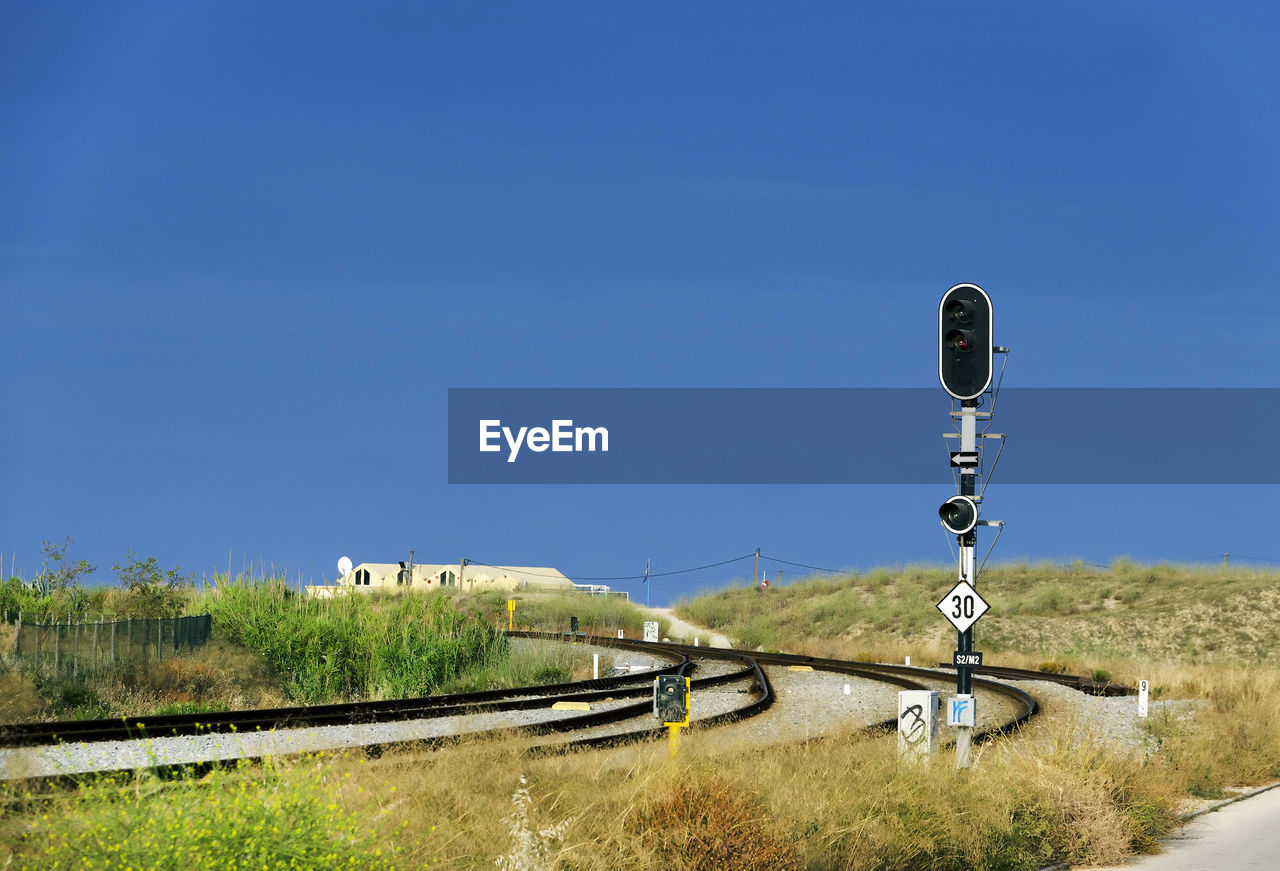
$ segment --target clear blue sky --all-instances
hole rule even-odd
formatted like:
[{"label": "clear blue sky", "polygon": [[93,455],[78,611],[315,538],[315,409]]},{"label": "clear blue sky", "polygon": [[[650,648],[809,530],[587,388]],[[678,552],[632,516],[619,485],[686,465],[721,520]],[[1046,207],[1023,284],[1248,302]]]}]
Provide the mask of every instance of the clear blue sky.
[{"label": "clear blue sky", "polygon": [[[320,581],[344,553],[361,562],[404,558],[554,565],[576,577],[680,569],[761,549],[787,559],[835,568],[950,559],[934,510],[949,491],[928,487],[448,486],[446,472],[446,389],[481,386],[936,386],[935,321],[939,295],[958,280],[982,283],[997,304],[997,340],[1013,349],[1005,384],[1023,386],[1280,386],[1276,365],[1280,126],[1275,6],[1171,3],[999,4],[705,4],[616,11],[600,4],[284,4],[193,3],[8,3],[0,17],[0,548],[30,577],[40,566],[40,540],[71,536],[105,581],[126,548],[198,571],[262,560]],[[1276,487],[1002,487],[994,479],[986,512],[1010,523],[993,557],[1202,560],[1230,552],[1280,561]],[[751,570],[742,564],[654,582],[655,602]],[[1159,427],[1163,438],[1179,438],[1174,416]],[[869,419],[891,442],[894,421]],[[1214,445],[1187,445],[1210,462]],[[1094,438],[1106,421],[1081,421]]]}]

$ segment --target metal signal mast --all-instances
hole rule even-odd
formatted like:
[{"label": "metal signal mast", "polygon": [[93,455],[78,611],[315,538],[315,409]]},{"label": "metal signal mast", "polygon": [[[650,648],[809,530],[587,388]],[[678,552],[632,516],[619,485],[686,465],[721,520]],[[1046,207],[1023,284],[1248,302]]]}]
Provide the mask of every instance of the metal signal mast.
[{"label": "metal signal mast", "polygon": [[[947,532],[956,536],[959,553],[958,582],[936,606],[958,631],[958,644],[952,661],[957,670],[957,697],[949,701],[948,724],[957,726],[956,767],[969,768],[971,735],[977,710],[972,690],[972,670],[982,662],[982,654],[974,649],[973,625],[989,607],[976,590],[977,570],[975,565],[976,531],[977,526],[1003,527],[1003,521],[980,521],[984,488],[977,487],[984,477],[980,443],[995,437],[1004,445],[1004,434],[977,431],[979,418],[991,422],[998,385],[992,387],[994,353],[1007,353],[1007,349],[993,344],[993,306],[986,292],[976,284],[962,283],[949,288],[939,304],[939,380],[952,399],[951,418],[959,423],[959,432],[944,433],[944,438],[959,438],[959,451],[949,451],[951,469],[959,470],[957,495],[946,500],[939,509],[940,520]],[[985,395],[990,394],[993,400],[985,411],[980,410]]]}]

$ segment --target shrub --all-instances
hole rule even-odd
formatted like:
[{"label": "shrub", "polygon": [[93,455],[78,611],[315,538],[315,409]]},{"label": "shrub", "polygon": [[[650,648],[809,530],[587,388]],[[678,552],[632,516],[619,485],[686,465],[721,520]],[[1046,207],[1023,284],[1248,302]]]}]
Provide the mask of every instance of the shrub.
[{"label": "shrub", "polygon": [[673,781],[654,798],[646,800],[633,814],[629,825],[641,834],[643,841],[665,859],[669,868],[694,870],[731,867],[745,871],[783,871],[802,868],[798,850],[785,837],[751,791],[743,784],[712,775]]},{"label": "shrub", "polygon": [[119,607],[120,614],[127,617],[146,618],[176,617],[181,614],[186,600],[186,594],[192,583],[190,575],[184,575],[179,566],[164,572],[159,566],[155,557],[140,558],[131,551],[127,551],[124,563],[115,563],[112,567],[126,593]]}]

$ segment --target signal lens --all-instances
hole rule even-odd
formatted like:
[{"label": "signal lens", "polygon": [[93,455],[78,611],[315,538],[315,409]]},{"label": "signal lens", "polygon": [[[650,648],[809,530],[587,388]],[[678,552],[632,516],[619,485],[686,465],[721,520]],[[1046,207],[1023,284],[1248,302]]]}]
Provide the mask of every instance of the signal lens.
[{"label": "signal lens", "polygon": [[945,313],[948,318],[958,323],[965,324],[971,323],[974,318],[974,310],[972,305],[969,301],[956,299],[950,302],[945,309]]},{"label": "signal lens", "polygon": [[939,509],[939,515],[945,527],[950,531],[959,534],[972,529],[976,522],[977,516],[974,505],[966,498],[954,497],[941,505]]},{"label": "signal lens", "polygon": [[946,341],[947,345],[951,350],[966,353],[973,351],[973,345],[970,332],[961,330],[952,330],[946,334]]}]

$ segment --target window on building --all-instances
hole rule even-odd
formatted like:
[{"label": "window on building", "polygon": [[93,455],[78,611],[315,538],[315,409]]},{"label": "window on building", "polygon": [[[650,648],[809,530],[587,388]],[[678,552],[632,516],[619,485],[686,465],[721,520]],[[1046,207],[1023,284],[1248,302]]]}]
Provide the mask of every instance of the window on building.
[{"label": "window on building", "polygon": [[355,583],[358,585],[370,585],[370,573],[368,569],[361,569],[356,572],[355,579]]}]

